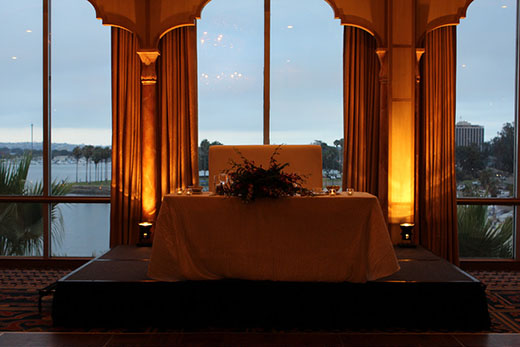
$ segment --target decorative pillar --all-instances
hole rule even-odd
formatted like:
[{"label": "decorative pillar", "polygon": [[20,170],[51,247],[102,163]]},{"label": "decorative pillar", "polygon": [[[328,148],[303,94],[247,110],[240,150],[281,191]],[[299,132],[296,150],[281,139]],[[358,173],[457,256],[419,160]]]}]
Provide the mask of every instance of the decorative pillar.
[{"label": "decorative pillar", "polygon": [[[415,118],[416,122],[415,127],[415,146],[416,150],[415,159],[415,177],[419,177],[420,157],[419,159],[420,138],[420,134],[419,130],[420,124],[420,118],[421,106],[420,102],[421,98],[421,94],[420,85],[421,79],[420,62],[421,58],[425,52],[425,48],[416,48],[415,80]],[[414,223],[416,227],[415,231],[412,235],[412,242],[417,244],[419,241],[418,234],[419,236],[419,220],[420,216],[419,211],[419,207],[416,198],[414,204]],[[420,189],[419,180],[416,180],[415,185],[415,196],[417,197],[420,193]]]},{"label": "decorative pillar", "polygon": [[380,91],[380,132],[379,151],[380,155],[379,166],[379,178],[378,187],[380,187],[379,192],[379,198],[385,219],[388,223],[388,125],[388,69],[387,48],[379,48],[375,50],[380,63],[379,79]]},{"label": "decorative pillar", "polygon": [[414,222],[415,162],[415,85],[416,66],[415,45],[416,40],[415,31],[416,0],[394,0],[389,3],[389,60],[390,85],[388,98],[389,106],[389,165],[388,169],[389,199],[389,219],[391,236],[394,243],[398,243],[400,239],[400,231],[399,224],[403,222]]},{"label": "decorative pillar", "polygon": [[[425,51],[425,49],[423,48],[416,48],[415,74],[415,119],[417,120],[419,116],[420,108],[420,84],[421,80],[420,63],[421,58]],[[416,140],[416,144],[418,143]]]},{"label": "decorative pillar", "polygon": [[157,204],[159,200],[158,181],[158,175],[159,169],[157,136],[158,130],[157,101],[157,83],[156,60],[159,55],[159,51],[138,51],[137,53],[141,60],[141,121],[142,127],[141,131],[142,139],[142,173],[143,177],[142,188],[142,212],[141,220],[150,222],[155,220],[157,211]]}]

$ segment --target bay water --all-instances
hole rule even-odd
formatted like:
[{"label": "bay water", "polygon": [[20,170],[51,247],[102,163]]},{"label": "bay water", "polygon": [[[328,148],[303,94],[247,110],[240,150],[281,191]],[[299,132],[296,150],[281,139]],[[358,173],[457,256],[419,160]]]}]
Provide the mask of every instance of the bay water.
[{"label": "bay water", "polygon": [[[56,206],[63,219],[63,231],[55,233],[56,237],[51,237],[51,252],[52,256],[83,257],[98,256],[106,252],[109,248],[110,204],[84,203],[61,203]],[[72,183],[76,182],[76,163],[68,162],[60,162],[51,164],[51,179]],[[43,166],[39,161],[32,160],[27,179],[30,183],[35,184],[42,181],[43,173]],[[78,182],[85,182],[86,178],[86,167],[85,163],[80,161],[78,168]],[[100,164],[98,166],[103,173],[103,180],[105,175],[105,170],[104,165]],[[88,164],[91,167],[92,179],[94,179],[94,164]],[[108,177],[110,177],[110,163],[107,169]]]}]

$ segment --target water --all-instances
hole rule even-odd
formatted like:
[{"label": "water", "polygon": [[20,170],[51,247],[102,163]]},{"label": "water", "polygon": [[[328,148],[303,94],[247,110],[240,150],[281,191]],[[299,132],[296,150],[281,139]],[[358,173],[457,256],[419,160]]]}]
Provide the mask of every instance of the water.
[{"label": "water", "polygon": [[109,248],[110,204],[61,204],[58,206],[63,217],[64,232],[62,236],[61,242],[53,242],[51,245],[51,254],[54,256],[83,256],[87,257],[91,256],[96,257],[106,252]]},{"label": "water", "polygon": [[[65,204],[61,203],[57,207],[61,213],[63,220],[64,232],[61,236],[61,240],[51,240],[51,254],[54,256],[83,256],[87,257],[100,255],[106,252],[109,248],[110,204],[87,204],[83,203]],[[52,180],[57,179],[61,181],[76,182],[76,163],[60,163],[51,165],[51,174]],[[42,180],[43,172],[43,165],[36,161],[32,161],[28,174],[27,180],[33,184]],[[85,163],[80,161],[78,168],[78,181],[85,182]],[[92,178],[94,178],[94,164],[88,164],[91,168]],[[99,164],[102,168],[104,179],[104,164]],[[110,164],[107,171],[110,176]]]},{"label": "water", "polygon": [[[57,179],[61,181],[76,182],[76,162],[61,162],[51,164],[51,180]],[[29,182],[34,183],[42,180],[43,176],[43,165],[41,162],[33,160],[30,166],[27,179]],[[86,182],[86,165],[84,160],[80,160],[78,167],[78,182]],[[101,162],[98,166],[98,171],[102,177],[103,181],[105,178],[105,165]],[[90,179],[95,180],[95,164],[89,163]],[[108,163],[107,171],[108,179],[110,179],[111,167],[111,163]]]}]

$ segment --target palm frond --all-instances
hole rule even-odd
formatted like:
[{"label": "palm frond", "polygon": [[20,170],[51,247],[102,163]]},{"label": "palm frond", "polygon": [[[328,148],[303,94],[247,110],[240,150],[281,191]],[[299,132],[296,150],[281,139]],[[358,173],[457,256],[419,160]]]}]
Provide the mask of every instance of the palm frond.
[{"label": "palm frond", "polygon": [[[43,251],[43,224],[44,206],[38,203],[0,203],[0,255],[41,255]],[[19,160],[0,162],[0,195],[43,195],[43,186],[42,182],[31,183],[27,182],[27,176],[32,158],[31,154],[27,153]],[[51,234],[53,245],[60,246],[64,232],[63,217],[57,203],[50,204]],[[55,179],[51,184],[51,194],[56,195],[66,195],[70,190],[72,185]]]},{"label": "palm frond", "polygon": [[459,244],[460,257],[510,258],[513,256],[512,239],[513,241],[513,221],[512,217],[507,217],[504,221],[494,220],[489,217],[487,205],[467,205],[465,206],[458,206],[457,214],[458,218]]},{"label": "palm frond", "polygon": [[32,154],[25,154],[18,162],[14,161],[0,161],[0,195],[25,195],[25,185],[27,176],[32,158]]}]

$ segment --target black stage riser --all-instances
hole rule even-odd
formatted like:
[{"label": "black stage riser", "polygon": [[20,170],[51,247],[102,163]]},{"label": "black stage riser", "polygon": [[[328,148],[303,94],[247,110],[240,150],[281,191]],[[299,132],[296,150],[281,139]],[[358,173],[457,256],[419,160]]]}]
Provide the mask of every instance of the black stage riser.
[{"label": "black stage riser", "polygon": [[96,328],[103,327],[143,328],[148,326],[170,329],[199,329],[216,328],[235,329],[258,328],[327,330],[348,329],[438,329],[476,331],[488,329],[490,324],[484,287],[480,282],[419,283],[407,282],[369,282],[364,284],[342,283],[314,283],[231,280],[212,281],[158,282],[80,282],[68,281],[58,282],[53,303],[53,318],[55,326]]}]

